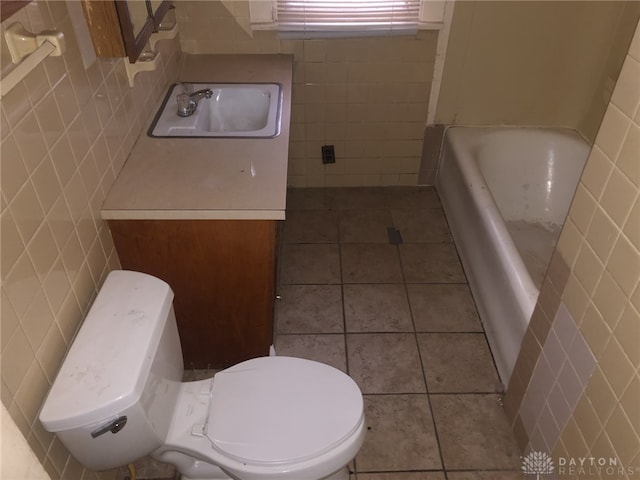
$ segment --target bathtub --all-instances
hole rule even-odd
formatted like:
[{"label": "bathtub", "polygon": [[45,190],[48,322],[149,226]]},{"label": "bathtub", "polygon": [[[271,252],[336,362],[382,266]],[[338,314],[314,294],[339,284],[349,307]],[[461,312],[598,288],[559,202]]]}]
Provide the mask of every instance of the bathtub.
[{"label": "bathtub", "polygon": [[436,179],[436,186],[474,297],[503,384],[507,385],[517,358],[522,340],[539,294],[539,290],[590,149],[589,145],[573,130],[511,127],[451,127],[446,130],[440,163]]}]

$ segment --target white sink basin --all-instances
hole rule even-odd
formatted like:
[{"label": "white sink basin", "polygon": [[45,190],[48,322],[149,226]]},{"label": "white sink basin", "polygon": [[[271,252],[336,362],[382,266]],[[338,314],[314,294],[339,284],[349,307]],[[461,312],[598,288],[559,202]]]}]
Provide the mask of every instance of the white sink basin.
[{"label": "white sink basin", "polygon": [[190,137],[243,138],[251,137],[258,138],[269,138],[278,136],[280,132],[280,118],[282,98],[282,90],[280,85],[271,83],[229,83],[223,84],[193,83],[193,90],[211,89],[211,98],[203,98],[198,101],[198,105],[194,113],[186,117],[182,117],[177,114],[178,106],[176,96],[182,92],[182,86],[178,84],[171,87],[149,131],[151,137]]}]

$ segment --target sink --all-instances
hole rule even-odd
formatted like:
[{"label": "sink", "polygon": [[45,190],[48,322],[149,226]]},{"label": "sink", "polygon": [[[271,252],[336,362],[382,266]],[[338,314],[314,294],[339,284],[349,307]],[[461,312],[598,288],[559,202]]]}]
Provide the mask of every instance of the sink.
[{"label": "sink", "polygon": [[279,84],[271,83],[192,83],[194,90],[210,89],[212,93],[211,98],[201,98],[193,115],[182,117],[177,114],[178,106],[176,96],[183,91],[183,86],[179,84],[171,86],[160,108],[148,133],[153,137],[203,137],[226,138],[271,138],[279,135],[282,98],[282,89]]}]

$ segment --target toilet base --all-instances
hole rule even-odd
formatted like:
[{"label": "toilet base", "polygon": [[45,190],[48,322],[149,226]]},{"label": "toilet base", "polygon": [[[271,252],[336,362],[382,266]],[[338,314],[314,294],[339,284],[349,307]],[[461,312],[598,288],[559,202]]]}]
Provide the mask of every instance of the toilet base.
[{"label": "toilet base", "polygon": [[[328,477],[321,479],[316,480],[349,480],[349,471],[346,466]],[[197,478],[187,477],[182,475],[180,480],[233,480],[227,476],[220,476],[204,478]],[[220,473],[223,475],[225,473]]]}]

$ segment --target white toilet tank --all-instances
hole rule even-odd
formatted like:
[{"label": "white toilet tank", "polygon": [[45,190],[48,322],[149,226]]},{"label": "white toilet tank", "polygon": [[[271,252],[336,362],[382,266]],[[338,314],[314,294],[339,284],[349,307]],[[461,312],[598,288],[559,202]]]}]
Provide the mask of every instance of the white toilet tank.
[{"label": "white toilet tank", "polygon": [[103,470],[127,464],[148,454],[162,445],[167,434],[183,371],[183,363],[174,311],[172,305],[173,293],[170,287],[160,279],[142,273],[126,271],[113,271],[108,276],[83,323],[53,384],[40,414],[40,421],[47,430],[55,433],[76,459],[86,467],[93,470]]}]

